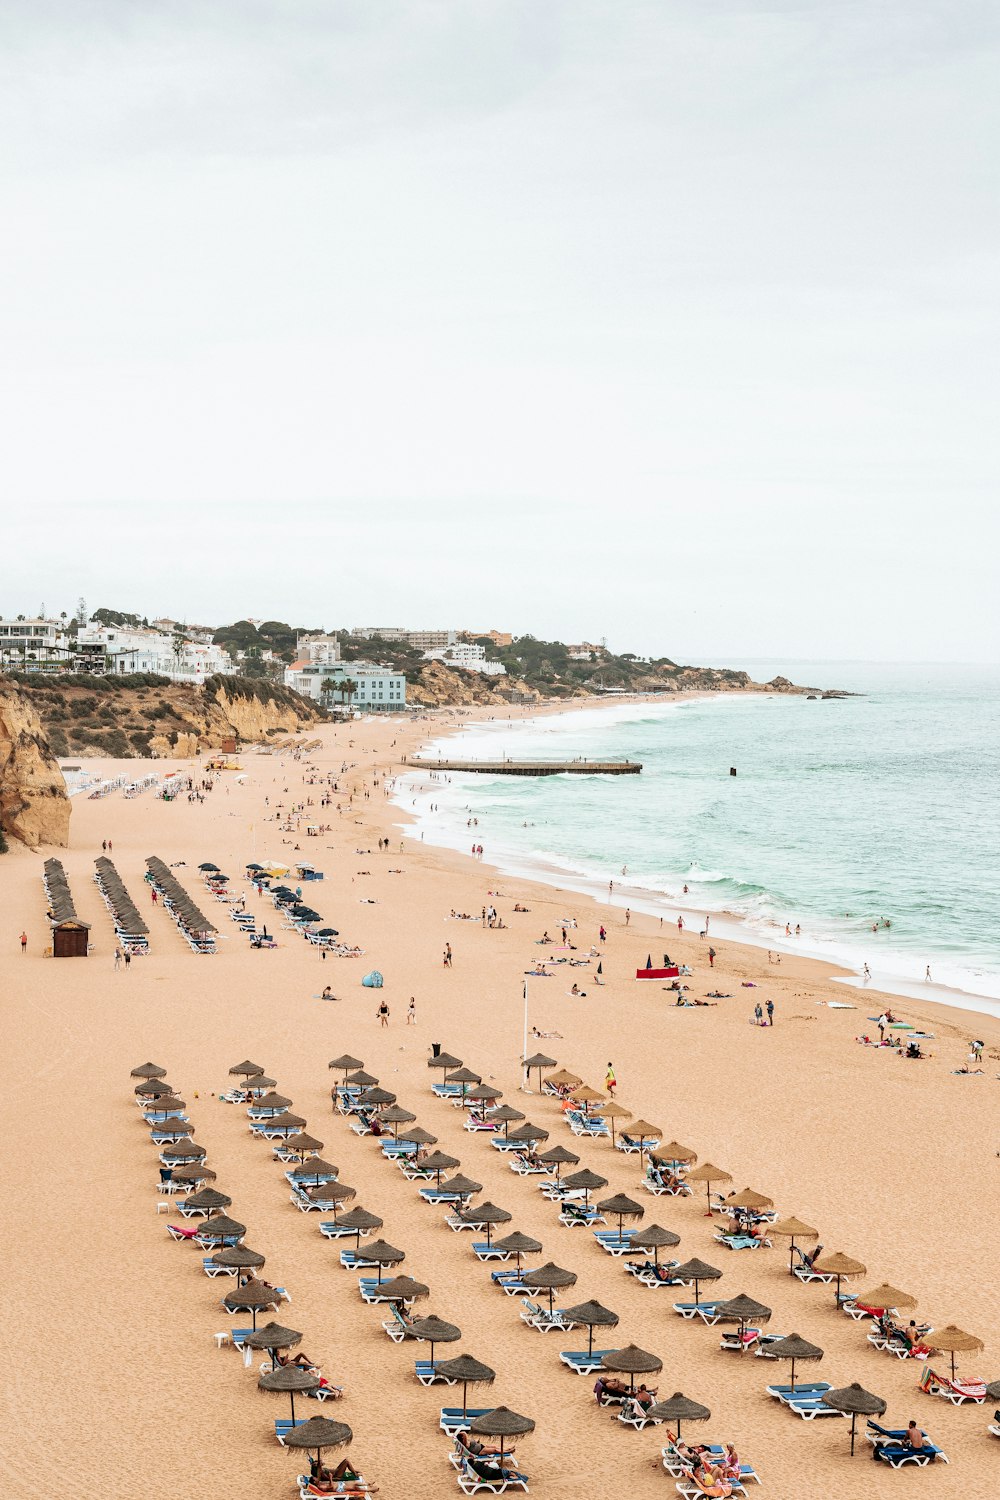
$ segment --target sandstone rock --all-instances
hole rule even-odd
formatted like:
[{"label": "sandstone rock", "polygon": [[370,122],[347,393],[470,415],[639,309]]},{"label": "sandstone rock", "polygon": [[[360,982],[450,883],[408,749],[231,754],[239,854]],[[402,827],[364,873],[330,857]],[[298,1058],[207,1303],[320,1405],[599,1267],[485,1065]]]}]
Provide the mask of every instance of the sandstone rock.
[{"label": "sandstone rock", "polygon": [[41,844],[65,846],[68,842],[70,804],[63,776],[45,738],[40,721],[32,706],[14,685],[0,681],[0,829],[7,836],[34,848]]}]

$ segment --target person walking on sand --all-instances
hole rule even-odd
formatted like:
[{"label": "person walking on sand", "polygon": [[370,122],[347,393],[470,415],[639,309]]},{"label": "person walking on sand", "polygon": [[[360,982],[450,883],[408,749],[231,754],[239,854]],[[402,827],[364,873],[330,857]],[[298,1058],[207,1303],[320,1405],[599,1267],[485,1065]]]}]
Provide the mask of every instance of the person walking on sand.
[{"label": "person walking on sand", "polygon": [[116,972],[120,969],[122,958],[122,951],[120,947],[116,947],[114,955],[114,968]]},{"label": "person walking on sand", "polygon": [[683,917],[679,914],[677,921],[678,932],[682,932],[684,927]]},{"label": "person walking on sand", "polygon": [[599,937],[601,944],[605,943],[606,939],[606,929],[602,924],[599,929]]},{"label": "person walking on sand", "polygon": [[448,968],[452,967],[452,959],[453,957],[450,943],[446,943],[446,944],[443,956],[443,965]]},{"label": "person walking on sand", "polygon": [[128,972],[131,961],[131,954],[130,950],[126,949],[123,955],[126,972]]},{"label": "person walking on sand", "polygon": [[22,955],[26,954],[28,939],[26,932],[22,930],[19,941],[20,943]]},{"label": "person walking on sand", "polygon": [[383,999],[378,1008],[376,1014],[380,1022],[381,1027],[386,1028],[388,1024],[390,1012],[387,1002]]},{"label": "person walking on sand", "polygon": [[411,995],[408,1002],[406,1022],[407,1025],[416,1025],[415,997]]},{"label": "person walking on sand", "polygon": [[885,1029],[888,1024],[887,1014],[883,1011],[879,1016],[876,1024],[879,1032],[880,1040],[880,1044],[884,1039]]},{"label": "person walking on sand", "polygon": [[710,946],[708,953],[710,968],[714,968],[714,961],[716,954],[716,950]]},{"label": "person walking on sand", "polygon": [[625,924],[627,928],[630,924],[631,913],[629,908],[626,908],[625,915]]},{"label": "person walking on sand", "polygon": [[774,1005],[773,1000],[769,999],[766,1003],[766,1008],[768,1019],[768,1025],[773,1026]]},{"label": "person walking on sand", "polygon": [[755,1006],[754,1010],[755,1024],[759,1026],[763,1026],[763,1012],[759,1001]]},{"label": "person walking on sand", "polygon": [[605,1077],[605,1088],[608,1093],[610,1098],[614,1100],[617,1081],[613,1067],[609,1060]]}]

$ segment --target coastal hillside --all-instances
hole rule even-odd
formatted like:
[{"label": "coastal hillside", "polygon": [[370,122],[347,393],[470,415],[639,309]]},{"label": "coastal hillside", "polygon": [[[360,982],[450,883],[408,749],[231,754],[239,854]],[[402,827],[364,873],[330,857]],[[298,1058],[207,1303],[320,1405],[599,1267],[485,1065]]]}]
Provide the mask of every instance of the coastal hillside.
[{"label": "coastal hillside", "polygon": [[41,843],[64,846],[68,843],[70,805],[63,777],[48,743],[39,717],[30,698],[0,677],[0,852],[6,851],[8,838],[35,848]]}]

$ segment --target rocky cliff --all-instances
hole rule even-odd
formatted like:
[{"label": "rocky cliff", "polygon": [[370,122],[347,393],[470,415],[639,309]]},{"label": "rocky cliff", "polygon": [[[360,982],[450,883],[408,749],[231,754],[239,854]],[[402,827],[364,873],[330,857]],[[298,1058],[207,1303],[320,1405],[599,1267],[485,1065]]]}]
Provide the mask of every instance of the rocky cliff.
[{"label": "rocky cliff", "polygon": [[47,743],[41,722],[30,701],[13,686],[0,681],[0,834],[34,848],[41,844],[65,846],[68,841],[70,805],[63,777]]}]

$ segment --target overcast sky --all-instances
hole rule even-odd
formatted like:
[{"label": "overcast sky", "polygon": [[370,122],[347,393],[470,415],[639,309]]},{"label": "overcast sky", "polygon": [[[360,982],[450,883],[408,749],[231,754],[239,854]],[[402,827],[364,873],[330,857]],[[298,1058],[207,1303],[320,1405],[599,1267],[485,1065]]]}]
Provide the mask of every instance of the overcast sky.
[{"label": "overcast sky", "polygon": [[491,626],[673,655],[998,659],[998,459],[1000,12],[992,0],[182,0],[9,0],[0,11],[0,374],[2,381],[0,613],[105,605],[216,623],[250,613],[303,623]]}]

